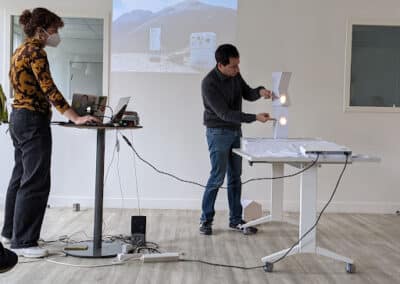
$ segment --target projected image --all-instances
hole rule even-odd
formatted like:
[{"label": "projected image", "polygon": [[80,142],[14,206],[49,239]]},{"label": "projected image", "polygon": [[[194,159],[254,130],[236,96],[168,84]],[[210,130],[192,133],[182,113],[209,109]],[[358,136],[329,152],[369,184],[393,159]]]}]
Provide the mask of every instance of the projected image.
[{"label": "projected image", "polygon": [[222,43],[234,43],[236,36],[237,6],[237,0],[113,0],[112,50],[111,67],[113,72],[160,72],[183,73],[197,73],[211,69],[215,64],[214,53],[217,46]]}]

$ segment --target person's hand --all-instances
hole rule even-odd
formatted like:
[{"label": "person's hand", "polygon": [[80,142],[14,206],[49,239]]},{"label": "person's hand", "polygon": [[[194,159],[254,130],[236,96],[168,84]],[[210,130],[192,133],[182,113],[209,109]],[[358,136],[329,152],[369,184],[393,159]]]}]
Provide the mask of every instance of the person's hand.
[{"label": "person's hand", "polygon": [[271,97],[272,101],[279,99],[279,95],[278,95],[273,92],[271,92]]},{"label": "person's hand", "polygon": [[266,99],[271,99],[272,97],[272,91],[262,88],[261,90],[260,88],[259,94],[260,92],[260,96],[264,97]]},{"label": "person's hand", "polygon": [[260,113],[256,115],[256,120],[264,123],[270,120],[275,120],[273,117],[272,119],[268,113]]},{"label": "person's hand", "polygon": [[90,115],[86,115],[84,116],[78,116],[74,121],[73,119],[74,124],[78,125],[82,125],[88,123],[93,123],[100,124],[101,122],[98,118]]}]

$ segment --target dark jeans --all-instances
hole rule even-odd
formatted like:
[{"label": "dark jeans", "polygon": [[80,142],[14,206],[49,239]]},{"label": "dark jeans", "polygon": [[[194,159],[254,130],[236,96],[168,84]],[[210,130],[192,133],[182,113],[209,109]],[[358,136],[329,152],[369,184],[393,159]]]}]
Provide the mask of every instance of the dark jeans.
[{"label": "dark jeans", "polygon": [[11,239],[11,248],[20,248],[36,246],[38,241],[46,207],[50,190],[50,174],[52,143],[50,124],[49,118],[43,114],[23,109],[14,109],[11,114],[10,119],[10,132],[14,147],[14,153],[15,165],[13,170],[6,197],[4,226],[2,232],[3,236]]},{"label": "dark jeans", "polygon": [[241,184],[242,160],[240,156],[232,153],[232,148],[240,148],[240,143],[241,131],[221,128],[207,128],[206,134],[210,156],[211,166],[211,170],[210,174],[203,197],[202,206],[202,215],[200,220],[203,222],[205,221],[212,222],[215,214],[214,207],[218,191],[224,181],[225,175],[227,175],[227,190],[229,205],[229,209],[230,213],[229,218],[230,223],[236,224],[240,223],[242,216],[241,193]]}]

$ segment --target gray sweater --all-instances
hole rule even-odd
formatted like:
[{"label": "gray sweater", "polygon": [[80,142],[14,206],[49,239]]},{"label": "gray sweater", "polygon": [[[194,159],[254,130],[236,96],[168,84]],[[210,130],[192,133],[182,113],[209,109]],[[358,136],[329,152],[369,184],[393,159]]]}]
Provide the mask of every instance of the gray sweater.
[{"label": "gray sweater", "polygon": [[241,129],[241,122],[250,123],[256,120],[256,115],[242,112],[242,98],[249,101],[254,101],[260,98],[259,90],[265,87],[261,86],[255,89],[250,88],[239,73],[236,77],[229,77],[222,74],[216,67],[208,73],[202,82],[202,97],[205,110],[204,111],[203,122],[206,127],[213,128],[218,128]]}]

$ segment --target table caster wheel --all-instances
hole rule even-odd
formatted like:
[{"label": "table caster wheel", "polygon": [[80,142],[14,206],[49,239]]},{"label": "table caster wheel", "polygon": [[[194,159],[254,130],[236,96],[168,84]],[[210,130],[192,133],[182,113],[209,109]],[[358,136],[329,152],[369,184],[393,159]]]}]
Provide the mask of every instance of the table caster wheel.
[{"label": "table caster wheel", "polygon": [[273,263],[266,262],[264,266],[264,268],[263,266],[265,272],[272,272],[273,270]]},{"label": "table caster wheel", "polygon": [[356,269],[356,268],[355,264],[347,263],[346,264],[346,272],[349,273],[355,273]]}]

